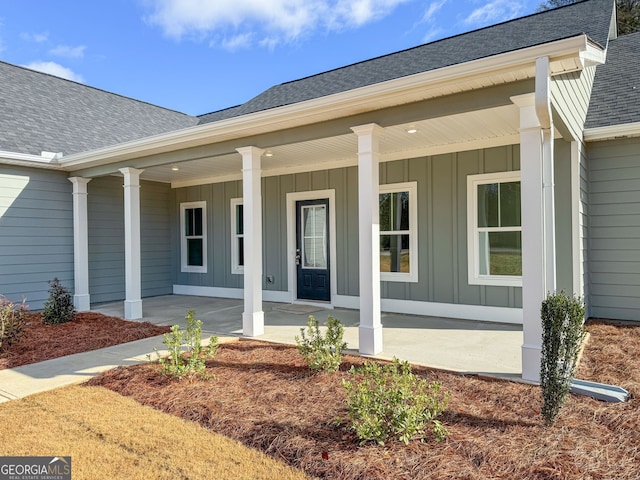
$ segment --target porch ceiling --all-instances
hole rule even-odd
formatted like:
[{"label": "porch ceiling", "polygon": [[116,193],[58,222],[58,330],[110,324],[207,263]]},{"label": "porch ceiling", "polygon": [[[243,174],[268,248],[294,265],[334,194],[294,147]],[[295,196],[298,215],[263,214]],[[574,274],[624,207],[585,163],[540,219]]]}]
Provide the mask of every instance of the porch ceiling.
[{"label": "porch ceiling", "polygon": [[[491,108],[386,127],[380,143],[381,161],[387,161],[418,156],[467,150],[484,147],[516,143],[518,139],[519,109],[515,104]],[[298,143],[280,145],[270,148],[262,160],[263,176],[269,176],[357,164],[357,138],[355,134],[347,134]],[[147,180],[170,183],[175,187],[242,179],[240,154],[228,154],[219,156],[184,161],[145,169],[141,177]],[[407,133],[410,128],[416,128],[416,133]]]}]

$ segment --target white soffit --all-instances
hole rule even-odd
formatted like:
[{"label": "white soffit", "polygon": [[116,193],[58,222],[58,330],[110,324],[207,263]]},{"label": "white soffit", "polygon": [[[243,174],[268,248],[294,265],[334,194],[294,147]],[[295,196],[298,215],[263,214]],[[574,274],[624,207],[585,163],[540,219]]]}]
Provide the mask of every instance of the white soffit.
[{"label": "white soffit", "polygon": [[[483,110],[464,113],[385,128],[380,141],[381,161],[387,161],[519,143],[519,109],[515,104]],[[357,165],[357,137],[351,133],[322,139],[274,147],[268,150],[273,156],[262,156],[263,176],[270,176],[328,169]],[[178,171],[171,171],[171,165],[147,168],[143,174],[144,179],[171,183],[174,188],[242,179],[241,159],[238,153],[211,158],[188,161],[177,164]],[[408,134],[409,127],[416,127],[416,133]]]}]

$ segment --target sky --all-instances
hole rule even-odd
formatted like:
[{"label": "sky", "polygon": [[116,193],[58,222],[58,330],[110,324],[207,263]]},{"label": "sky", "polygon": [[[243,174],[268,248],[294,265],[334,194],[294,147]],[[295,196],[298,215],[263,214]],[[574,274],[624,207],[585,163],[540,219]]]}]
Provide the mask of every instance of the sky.
[{"label": "sky", "polygon": [[535,12],[542,0],[174,0],[0,0],[0,60],[52,74],[112,92],[192,115],[199,115],[244,103],[271,86],[473,30]]}]

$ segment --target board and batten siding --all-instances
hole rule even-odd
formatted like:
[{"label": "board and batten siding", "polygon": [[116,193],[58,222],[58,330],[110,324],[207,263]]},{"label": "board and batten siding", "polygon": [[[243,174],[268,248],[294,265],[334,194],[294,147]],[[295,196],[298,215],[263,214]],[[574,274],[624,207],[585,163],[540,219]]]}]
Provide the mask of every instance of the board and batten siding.
[{"label": "board and batten siding", "polygon": [[556,111],[561,114],[566,125],[574,139],[581,140],[589,104],[593,83],[595,76],[595,66],[588,67],[580,71],[554,76],[551,83],[551,94],[552,102],[556,107]]},{"label": "board and batten siding", "polygon": [[[89,287],[92,303],[99,303],[125,299],[124,221],[124,198],[122,177],[100,177],[92,179],[88,186],[89,258]],[[141,226],[141,277],[142,297],[161,295],[172,293],[171,222],[171,190],[168,184],[146,181],[142,180],[140,192]]]},{"label": "board and batten siding", "polygon": [[[466,216],[467,176],[473,174],[519,170],[519,145],[504,147],[395,161],[381,164],[380,169],[381,185],[417,181],[417,193],[419,253],[418,282],[382,282],[382,297],[391,299],[521,308],[521,288],[468,285]],[[274,284],[263,283],[264,290],[287,291],[287,218],[286,197],[288,193],[334,189],[336,208],[336,243],[337,295],[359,296],[358,273],[358,174],[356,166],[262,178],[263,218],[263,274],[273,276]],[[231,238],[230,199],[242,197],[242,181],[177,188],[174,193],[173,234],[176,283],[182,285],[229,288],[243,288],[243,276],[231,273]],[[179,203],[207,201],[208,249],[207,273],[180,273]],[[571,288],[571,252],[570,147],[565,141],[556,146],[556,175],[559,183],[557,206],[558,283]]]},{"label": "board and batten siding", "polygon": [[67,179],[67,174],[49,170],[24,168],[2,165],[0,172],[0,293],[15,302],[21,302],[23,294],[31,310],[40,310],[48,297],[49,281],[57,277],[65,287],[73,289],[73,230],[72,207],[72,185]]},{"label": "board and batten siding", "polygon": [[588,145],[589,210],[589,231],[590,311],[591,317],[640,321],[640,138],[596,142]]}]

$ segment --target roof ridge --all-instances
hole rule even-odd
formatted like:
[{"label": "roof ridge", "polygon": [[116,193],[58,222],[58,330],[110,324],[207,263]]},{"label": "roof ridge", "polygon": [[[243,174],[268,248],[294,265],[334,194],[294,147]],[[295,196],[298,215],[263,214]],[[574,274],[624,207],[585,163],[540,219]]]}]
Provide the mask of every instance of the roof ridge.
[{"label": "roof ridge", "polygon": [[270,89],[278,86],[290,84],[316,77],[333,72],[346,69],[358,65],[364,64],[376,60],[415,50],[426,46],[435,44],[471,34],[521,20],[543,14],[553,11],[573,7],[576,5],[586,3],[595,0],[581,0],[573,3],[545,10],[537,11],[527,15],[514,18],[508,20],[472,30],[467,31],[411,47],[370,58],[317,73],[268,87]]},{"label": "roof ridge", "polygon": [[125,95],[87,84],[48,73],[37,70],[21,65],[14,64],[0,59],[0,63],[11,67],[21,69],[31,74],[47,76],[57,80],[66,82],[85,88],[116,96],[128,100],[138,103],[144,104],[167,111],[176,113],[196,119],[198,117],[173,109],[169,108],[146,101],[138,99]]}]

